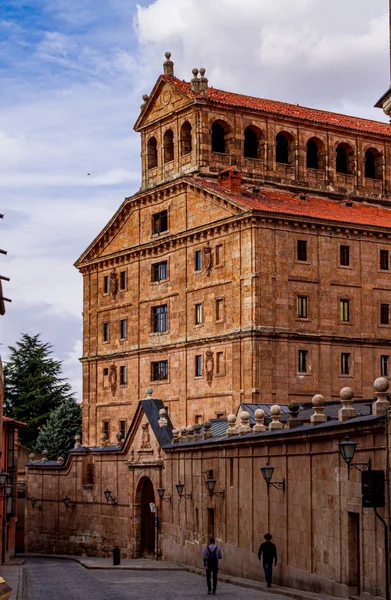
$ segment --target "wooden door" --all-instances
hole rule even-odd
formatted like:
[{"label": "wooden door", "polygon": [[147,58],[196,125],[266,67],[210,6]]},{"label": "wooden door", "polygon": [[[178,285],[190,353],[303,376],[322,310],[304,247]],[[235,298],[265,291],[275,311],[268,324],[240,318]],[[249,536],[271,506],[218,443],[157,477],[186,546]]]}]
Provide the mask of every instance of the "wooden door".
[{"label": "wooden door", "polygon": [[155,502],[154,492],[152,483],[150,479],[146,478],[142,489],[141,506],[141,555],[143,556],[154,557],[155,553],[155,518],[156,514],[151,512],[150,508],[150,504]]}]

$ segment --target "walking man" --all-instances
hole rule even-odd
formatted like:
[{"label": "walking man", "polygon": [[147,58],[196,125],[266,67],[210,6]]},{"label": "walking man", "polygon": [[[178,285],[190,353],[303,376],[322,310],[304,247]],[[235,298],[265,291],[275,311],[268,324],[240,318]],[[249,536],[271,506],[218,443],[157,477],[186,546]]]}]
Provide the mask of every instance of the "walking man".
[{"label": "walking man", "polygon": [[275,567],[277,563],[277,552],[275,544],[271,542],[272,536],[269,532],[264,535],[265,542],[261,543],[258,553],[258,557],[260,561],[263,557],[263,566],[265,575],[265,579],[267,584],[267,588],[271,588],[272,580],[272,575],[273,561]]},{"label": "walking man", "polygon": [[[208,594],[216,594],[217,578],[219,564],[218,560],[222,559],[222,555],[221,551],[219,547],[215,545],[215,538],[211,537],[209,540],[209,545],[204,548],[203,555],[203,564],[206,569],[206,576],[207,580]],[[211,577],[213,581],[213,590],[212,592]]]}]

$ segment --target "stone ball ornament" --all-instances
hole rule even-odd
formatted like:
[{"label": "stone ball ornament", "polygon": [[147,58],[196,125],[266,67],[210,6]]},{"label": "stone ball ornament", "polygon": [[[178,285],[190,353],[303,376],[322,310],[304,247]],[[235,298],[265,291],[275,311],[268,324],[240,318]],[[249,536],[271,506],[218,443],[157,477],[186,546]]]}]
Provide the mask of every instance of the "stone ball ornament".
[{"label": "stone ball ornament", "polygon": [[276,405],[273,405],[270,410],[270,414],[273,416],[280,416],[281,412],[281,410],[280,406]]},{"label": "stone ball ornament", "polygon": [[288,403],[288,407],[289,411],[295,413],[299,411],[300,409],[300,408],[299,404],[295,401],[292,401]]},{"label": "stone ball ornament", "polygon": [[374,388],[376,392],[384,393],[388,391],[389,387],[389,381],[384,377],[378,377],[374,382]]},{"label": "stone ball ornament", "polygon": [[354,392],[352,388],[348,387],[343,387],[340,392],[340,396],[342,400],[349,400],[353,399],[354,395]]},{"label": "stone ball ornament", "polygon": [[322,406],[324,406],[325,402],[325,400],[324,396],[320,394],[317,394],[313,396],[312,401],[313,406],[317,407]]}]

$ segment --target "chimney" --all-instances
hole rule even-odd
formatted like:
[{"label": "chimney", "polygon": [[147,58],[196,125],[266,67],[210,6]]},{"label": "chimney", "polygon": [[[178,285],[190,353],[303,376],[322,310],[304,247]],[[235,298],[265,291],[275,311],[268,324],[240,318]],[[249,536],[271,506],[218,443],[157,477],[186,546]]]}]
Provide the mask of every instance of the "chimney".
[{"label": "chimney", "polygon": [[174,76],[174,65],[173,61],[170,60],[171,56],[171,52],[166,52],[165,54],[166,60],[163,65],[164,69],[164,75]]},{"label": "chimney", "polygon": [[232,192],[237,193],[241,193],[241,175],[237,167],[231,167],[219,173],[218,178],[219,185],[226,189],[230,190]]},{"label": "chimney", "polygon": [[200,75],[199,90],[201,95],[203,96],[207,96],[208,90],[208,80],[205,76],[205,72],[206,72],[205,68],[200,68]]},{"label": "chimney", "polygon": [[200,94],[200,80],[198,77],[198,69],[196,68],[192,69],[193,77],[191,80],[191,91],[198,94],[199,92]]}]

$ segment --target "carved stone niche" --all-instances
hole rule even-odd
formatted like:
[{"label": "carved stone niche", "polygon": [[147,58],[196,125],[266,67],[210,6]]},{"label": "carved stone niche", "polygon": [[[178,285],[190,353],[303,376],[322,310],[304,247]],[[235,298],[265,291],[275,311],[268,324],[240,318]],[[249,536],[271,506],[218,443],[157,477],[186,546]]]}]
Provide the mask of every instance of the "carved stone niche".
[{"label": "carved stone niche", "polygon": [[111,269],[113,270],[110,273],[110,288],[112,296],[114,297],[117,295],[119,286],[118,277],[118,275],[115,269]]},{"label": "carved stone niche", "polygon": [[109,379],[109,383],[112,394],[114,396],[116,392],[117,388],[117,368],[115,364],[110,365]]},{"label": "carved stone niche", "polygon": [[213,265],[213,261],[212,250],[209,245],[209,241],[206,246],[203,249],[204,263],[207,276],[210,276],[212,269]]},{"label": "carved stone niche", "polygon": [[207,380],[208,384],[211,385],[213,380],[214,372],[214,353],[211,351],[207,351],[205,355],[206,357],[205,364],[205,368]]},{"label": "carved stone niche", "polygon": [[145,423],[141,425],[142,431],[142,436],[141,449],[151,449],[149,423]]}]

